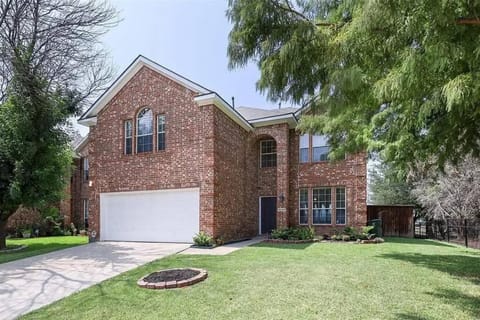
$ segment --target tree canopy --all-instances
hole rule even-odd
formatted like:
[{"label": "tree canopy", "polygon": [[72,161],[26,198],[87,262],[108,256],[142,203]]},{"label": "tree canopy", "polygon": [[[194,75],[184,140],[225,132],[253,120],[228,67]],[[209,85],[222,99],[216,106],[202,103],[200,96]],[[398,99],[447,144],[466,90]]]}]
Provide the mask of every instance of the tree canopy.
[{"label": "tree canopy", "polygon": [[310,115],[301,118],[299,130],[329,134],[333,150],[331,157],[340,157],[346,152],[353,152],[364,149],[380,152],[383,158],[393,164],[406,168],[415,160],[434,159],[441,166],[448,161],[457,162],[467,154],[480,155],[480,80],[480,27],[476,12],[480,12],[480,3],[464,0],[455,1],[421,0],[230,0],[227,14],[233,26],[229,36],[228,54],[231,68],[240,67],[254,60],[262,73],[256,87],[271,100],[285,100],[311,108]]}]

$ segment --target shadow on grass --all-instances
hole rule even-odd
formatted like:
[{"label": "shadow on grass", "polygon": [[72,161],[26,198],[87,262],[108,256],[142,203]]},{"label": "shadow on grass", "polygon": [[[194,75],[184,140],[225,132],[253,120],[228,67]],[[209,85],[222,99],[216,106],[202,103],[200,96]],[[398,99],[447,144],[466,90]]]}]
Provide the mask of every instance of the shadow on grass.
[{"label": "shadow on grass", "polygon": [[293,249],[302,250],[307,248],[314,244],[313,242],[309,243],[294,244],[292,243],[277,243],[261,242],[250,246],[253,247],[273,248],[276,249]]},{"label": "shadow on grass", "polygon": [[[462,292],[457,290],[447,289],[442,289],[435,292],[427,293],[436,298],[440,299],[446,303],[457,306],[457,307],[465,312],[468,312],[473,319],[477,319],[480,314],[480,298],[466,294]],[[424,320],[431,319],[412,313],[397,313],[395,316],[396,319],[413,320]]]},{"label": "shadow on grass", "polygon": [[389,253],[380,255],[381,258],[393,259],[408,262],[423,267],[447,273],[456,277],[473,282],[475,284],[480,285],[480,256],[464,255],[430,255],[418,253]]},{"label": "shadow on grass", "polygon": [[427,245],[445,247],[452,247],[456,248],[457,246],[442,242],[434,240],[426,239],[403,238],[400,237],[385,237],[385,242],[392,243],[406,244],[413,245]]}]

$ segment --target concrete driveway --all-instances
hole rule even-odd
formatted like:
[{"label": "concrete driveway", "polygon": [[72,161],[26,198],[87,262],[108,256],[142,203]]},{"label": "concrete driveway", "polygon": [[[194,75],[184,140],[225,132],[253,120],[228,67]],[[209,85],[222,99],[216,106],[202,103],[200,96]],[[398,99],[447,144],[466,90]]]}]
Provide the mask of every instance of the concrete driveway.
[{"label": "concrete driveway", "polygon": [[98,242],[19,260],[0,265],[0,319],[15,319],[21,315],[49,304],[73,293],[86,288],[124,272],[165,256],[173,254],[188,248],[189,244],[159,243],[109,242]]}]

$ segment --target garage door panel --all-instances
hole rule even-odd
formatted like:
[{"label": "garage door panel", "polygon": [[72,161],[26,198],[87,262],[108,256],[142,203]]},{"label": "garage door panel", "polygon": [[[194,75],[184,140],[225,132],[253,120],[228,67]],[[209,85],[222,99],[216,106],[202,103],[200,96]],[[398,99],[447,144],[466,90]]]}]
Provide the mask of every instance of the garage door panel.
[{"label": "garage door panel", "polygon": [[101,240],[136,241],[181,242],[192,242],[192,238],[199,229],[199,188],[191,189],[162,190],[145,192],[129,192],[100,194]]}]

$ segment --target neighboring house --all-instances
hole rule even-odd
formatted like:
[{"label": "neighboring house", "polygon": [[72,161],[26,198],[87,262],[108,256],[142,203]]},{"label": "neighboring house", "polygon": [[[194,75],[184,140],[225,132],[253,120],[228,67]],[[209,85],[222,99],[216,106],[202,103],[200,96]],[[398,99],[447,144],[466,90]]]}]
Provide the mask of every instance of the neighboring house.
[{"label": "neighboring house", "polygon": [[242,107],[233,108],[216,93],[173,72],[140,55],[112,85],[79,119],[79,123],[91,127],[84,157],[88,154],[89,170],[89,182],[88,221],[90,230],[94,230],[100,240],[191,242],[193,235],[201,230],[226,241],[252,237],[279,227],[310,225],[320,234],[331,233],[348,225],[363,226],[367,221],[366,198],[366,153],[347,155],[345,160],[336,162],[327,161],[328,147],[327,140],[321,136],[299,135],[295,130],[298,120],[306,110],[292,108],[269,110]]},{"label": "neighboring house", "polygon": [[88,135],[79,141],[74,147],[75,152],[73,162],[74,163],[70,186],[70,205],[71,219],[78,230],[87,229],[89,226],[88,222],[89,202],[89,169],[88,146]]}]

